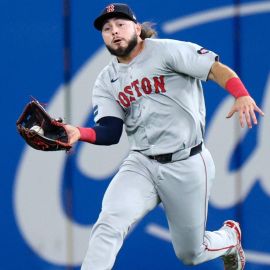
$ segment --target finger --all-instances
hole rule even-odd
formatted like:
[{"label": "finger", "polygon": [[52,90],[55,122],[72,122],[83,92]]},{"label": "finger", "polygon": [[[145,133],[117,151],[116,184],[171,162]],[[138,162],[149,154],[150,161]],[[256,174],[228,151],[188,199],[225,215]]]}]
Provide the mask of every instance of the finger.
[{"label": "finger", "polygon": [[244,119],[243,115],[243,111],[241,111],[243,110],[239,111],[239,121],[242,128],[244,127],[244,121],[243,117]]},{"label": "finger", "polygon": [[250,110],[250,113],[253,123],[257,125],[257,120],[256,116],[254,112],[254,110]]},{"label": "finger", "polygon": [[250,115],[250,111],[249,110],[245,110],[245,113],[244,111],[246,121],[248,128],[252,128],[252,124]]},{"label": "finger", "polygon": [[258,112],[261,116],[264,116],[264,113],[256,104],[254,110]]},{"label": "finger", "polygon": [[236,111],[237,110],[233,109],[227,114],[226,118],[231,118]]}]

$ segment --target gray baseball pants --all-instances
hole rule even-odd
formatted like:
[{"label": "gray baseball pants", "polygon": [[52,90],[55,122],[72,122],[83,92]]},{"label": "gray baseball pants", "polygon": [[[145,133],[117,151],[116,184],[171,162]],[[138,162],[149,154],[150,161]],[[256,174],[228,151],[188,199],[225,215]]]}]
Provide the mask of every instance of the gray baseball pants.
[{"label": "gray baseball pants", "polygon": [[183,160],[162,164],[145,156],[140,153],[132,151],[122,164],[119,171],[111,182],[104,196],[102,204],[102,210],[97,221],[93,227],[90,235],[89,246],[81,270],[108,270],[112,269],[117,255],[130,228],[161,202],[163,203],[176,256],[185,264],[195,265],[215,258],[224,255],[237,241],[235,234],[230,230],[223,228],[213,232],[205,231],[209,196],[215,173],[215,168],[211,155],[204,145],[202,152]]}]

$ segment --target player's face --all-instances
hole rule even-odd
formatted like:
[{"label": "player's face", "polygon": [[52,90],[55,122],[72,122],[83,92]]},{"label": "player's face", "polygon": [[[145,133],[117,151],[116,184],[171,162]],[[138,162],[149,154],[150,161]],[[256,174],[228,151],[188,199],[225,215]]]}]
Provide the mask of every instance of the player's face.
[{"label": "player's face", "polygon": [[131,51],[135,48],[138,42],[138,37],[140,34],[140,29],[137,24],[132,21],[120,18],[113,18],[106,21],[102,29],[102,36],[106,46],[110,53],[116,56],[121,57],[125,57],[129,55]]}]

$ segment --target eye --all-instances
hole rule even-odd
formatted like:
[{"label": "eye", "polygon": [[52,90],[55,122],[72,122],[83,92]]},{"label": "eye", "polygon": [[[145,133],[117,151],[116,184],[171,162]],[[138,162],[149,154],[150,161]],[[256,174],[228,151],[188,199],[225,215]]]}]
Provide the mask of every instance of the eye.
[{"label": "eye", "polygon": [[110,27],[108,26],[104,26],[102,30],[104,32],[108,32],[110,29]]}]

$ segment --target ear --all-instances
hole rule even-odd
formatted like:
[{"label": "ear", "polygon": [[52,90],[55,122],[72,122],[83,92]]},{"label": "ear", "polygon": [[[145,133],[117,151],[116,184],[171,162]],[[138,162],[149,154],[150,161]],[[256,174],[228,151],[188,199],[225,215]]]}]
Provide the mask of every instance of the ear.
[{"label": "ear", "polygon": [[141,31],[142,29],[141,24],[137,23],[135,25],[136,32],[138,37],[139,35],[140,37]]}]

